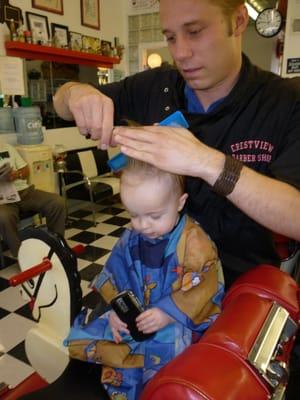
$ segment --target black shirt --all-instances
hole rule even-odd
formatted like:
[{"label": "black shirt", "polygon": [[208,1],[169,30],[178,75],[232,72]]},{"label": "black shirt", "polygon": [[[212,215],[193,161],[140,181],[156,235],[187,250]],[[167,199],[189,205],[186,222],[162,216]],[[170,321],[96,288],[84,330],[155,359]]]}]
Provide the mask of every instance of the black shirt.
[{"label": "black shirt", "polygon": [[[300,78],[284,79],[272,73],[261,70],[251,64],[247,57],[243,55],[243,63],[238,81],[227,97],[211,112],[204,114],[191,114],[186,111],[184,91],[185,82],[176,69],[163,67],[147,71],[131,76],[120,82],[102,86],[101,91],[113,99],[115,107],[115,123],[118,124],[122,118],[132,119],[144,125],[158,122],[176,110],[181,110],[190,124],[190,129],[199,140],[210,146],[239,159],[252,169],[300,188]],[[187,177],[186,188],[188,193],[187,212],[196,219],[216,243],[224,267],[242,272],[260,263],[279,265],[280,261],[275,249],[271,232],[251,219],[225,198],[215,194],[207,183],[198,178]]]}]

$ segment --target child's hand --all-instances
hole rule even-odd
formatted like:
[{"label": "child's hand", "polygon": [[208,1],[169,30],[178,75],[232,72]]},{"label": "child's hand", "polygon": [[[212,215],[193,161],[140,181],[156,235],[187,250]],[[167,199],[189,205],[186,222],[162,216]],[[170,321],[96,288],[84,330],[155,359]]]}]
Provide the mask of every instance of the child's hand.
[{"label": "child's hand", "polygon": [[127,328],[127,324],[120,320],[120,319],[114,311],[110,311],[109,316],[109,322],[112,332],[114,339],[117,344],[121,342],[122,340],[120,333],[121,332],[123,332],[127,334],[130,334],[129,330]]},{"label": "child's hand", "polygon": [[155,307],[145,311],[142,313],[136,318],[137,328],[144,333],[151,333],[155,332],[164,327],[170,323],[174,322],[174,319],[170,317],[170,316],[160,309]]}]

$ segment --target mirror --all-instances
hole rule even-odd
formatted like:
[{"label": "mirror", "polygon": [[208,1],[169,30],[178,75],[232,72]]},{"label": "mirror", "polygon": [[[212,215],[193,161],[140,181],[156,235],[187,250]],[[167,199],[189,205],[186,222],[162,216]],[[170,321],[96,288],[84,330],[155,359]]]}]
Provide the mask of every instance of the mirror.
[{"label": "mirror", "polygon": [[58,88],[63,84],[70,81],[77,81],[90,84],[97,87],[100,83],[105,83],[109,81],[109,76],[108,69],[103,69],[99,70],[95,67],[91,67],[77,64],[64,64],[53,62],[34,60],[26,60],[25,65],[28,94],[31,97],[33,105],[39,106],[40,108],[44,126],[48,129],[61,128],[75,125],[74,121],[66,121],[61,119],[56,113],[53,107],[52,98]]}]

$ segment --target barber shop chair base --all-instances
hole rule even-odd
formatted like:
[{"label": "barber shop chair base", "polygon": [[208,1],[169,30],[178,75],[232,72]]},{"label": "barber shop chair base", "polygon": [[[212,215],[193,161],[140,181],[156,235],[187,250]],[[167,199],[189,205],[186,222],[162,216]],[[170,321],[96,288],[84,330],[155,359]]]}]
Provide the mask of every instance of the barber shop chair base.
[{"label": "barber shop chair base", "polygon": [[298,330],[298,335],[297,335],[294,347],[292,351],[290,365],[290,373],[289,380],[286,393],[285,400],[299,400],[300,388],[300,333]]},{"label": "barber shop chair base", "polygon": [[[76,360],[71,360],[62,375],[54,382],[50,385],[39,390],[25,395],[21,395],[18,399],[27,400],[50,400],[63,398],[65,400],[80,400],[84,399],[93,400],[109,400],[110,398],[100,383],[101,371],[101,366],[96,364],[90,364]],[[12,398],[7,400],[14,400]]]}]

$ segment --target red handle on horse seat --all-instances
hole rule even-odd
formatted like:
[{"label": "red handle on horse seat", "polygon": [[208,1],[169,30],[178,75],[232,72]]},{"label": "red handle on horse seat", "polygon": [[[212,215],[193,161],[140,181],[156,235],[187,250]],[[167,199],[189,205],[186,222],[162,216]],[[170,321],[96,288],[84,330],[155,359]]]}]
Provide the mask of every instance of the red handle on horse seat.
[{"label": "red handle on horse seat", "polygon": [[85,250],[85,246],[81,244],[79,244],[75,245],[72,249],[72,251],[76,254],[74,255],[79,255],[83,253]]},{"label": "red handle on horse seat", "polygon": [[51,269],[52,267],[52,263],[48,260],[50,259],[45,258],[41,263],[34,266],[14,276],[9,279],[9,284],[14,287],[24,282],[41,274],[41,273]]}]

